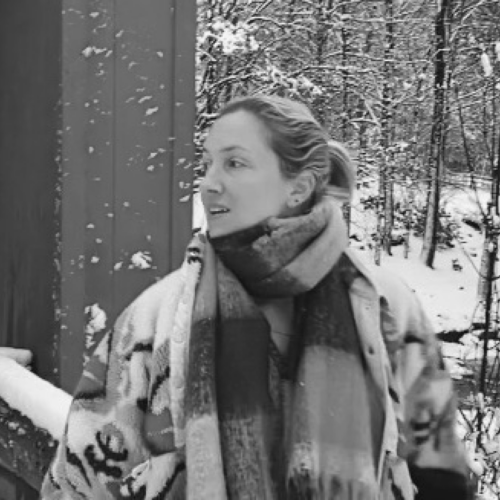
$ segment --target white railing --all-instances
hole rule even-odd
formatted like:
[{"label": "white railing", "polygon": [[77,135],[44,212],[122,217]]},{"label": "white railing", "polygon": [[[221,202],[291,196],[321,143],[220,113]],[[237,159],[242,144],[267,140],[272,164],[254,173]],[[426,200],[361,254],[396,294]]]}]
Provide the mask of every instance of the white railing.
[{"label": "white railing", "polygon": [[57,440],[61,439],[72,399],[69,394],[34,374],[23,365],[25,361],[31,359],[31,353],[23,350],[0,348],[0,397],[12,408],[29,418],[35,426],[48,432]]}]

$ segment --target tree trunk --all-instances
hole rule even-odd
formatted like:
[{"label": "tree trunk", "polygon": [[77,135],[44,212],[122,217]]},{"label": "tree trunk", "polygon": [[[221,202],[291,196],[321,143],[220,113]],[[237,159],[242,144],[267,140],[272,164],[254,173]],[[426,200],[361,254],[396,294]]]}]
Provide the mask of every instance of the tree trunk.
[{"label": "tree trunk", "polygon": [[404,212],[405,219],[404,252],[404,257],[406,260],[409,256],[410,250],[410,240],[412,225],[412,220],[414,201],[415,200],[414,187],[410,180],[407,179],[406,187],[407,191],[405,202],[405,214]]},{"label": "tree trunk", "polygon": [[[487,396],[488,384],[487,376],[488,362],[489,340],[491,336],[491,325],[493,301],[493,287],[496,280],[495,273],[496,264],[498,253],[498,237],[499,235],[498,218],[500,214],[498,197],[499,193],[500,173],[500,138],[498,141],[498,151],[496,163],[492,171],[491,201],[490,201],[486,227],[485,252],[483,255],[487,265],[487,273],[484,282],[484,317],[485,323],[483,339],[483,349],[479,383],[479,392],[485,397]],[[483,415],[481,411],[478,414],[477,431],[478,429],[477,446],[481,447],[483,432]]]},{"label": "tree trunk", "polygon": [[[486,231],[483,247],[480,268],[477,292],[479,305],[480,314],[484,315],[487,301],[488,285],[489,256],[489,248],[491,244],[490,238],[488,238],[488,228],[492,223],[492,217],[485,218],[484,224]],[[490,166],[492,174],[491,193],[491,203],[495,203],[498,199],[499,189],[498,182],[499,184],[498,163],[499,159],[497,157],[497,164],[495,164],[495,156],[493,152],[496,145],[492,144],[491,151],[492,155],[489,155]],[[494,114],[496,116],[496,106],[495,108],[496,97],[495,84],[492,85],[492,95],[491,102]],[[474,169],[469,166],[472,188],[477,190],[477,185],[474,179]],[[500,137],[498,143],[498,155],[500,155]],[[464,128],[462,116],[460,114],[462,129]],[[489,126],[485,120],[484,127]],[[484,132],[485,137],[488,135]]]},{"label": "tree trunk", "polygon": [[477,318],[479,322],[483,322],[483,318],[485,309],[487,291],[488,285],[488,280],[489,254],[488,250],[489,242],[488,234],[485,234],[482,250],[477,291],[477,296],[479,305],[478,312],[480,318]]},{"label": "tree trunk", "polygon": [[[327,76],[325,69],[323,67],[326,63],[329,34],[331,29],[330,25],[332,5],[332,0],[317,0],[316,5],[316,22],[315,45],[315,63],[320,69],[317,74],[315,82],[320,88],[324,89],[325,87]],[[328,128],[328,122],[330,118],[326,108],[327,102],[330,98],[322,91],[313,101],[312,106],[317,117],[322,125]]]},{"label": "tree trunk", "polygon": [[377,224],[377,245],[375,259],[375,264],[380,265],[381,251],[381,246],[387,254],[391,255],[391,248],[393,217],[392,174],[392,164],[390,151],[391,137],[393,97],[394,48],[394,9],[393,0],[385,0],[385,32],[382,97],[381,134],[380,144],[381,148],[379,157],[381,161],[379,177],[379,198]]},{"label": "tree trunk", "polygon": [[[349,34],[345,22],[345,17],[348,12],[347,2],[343,1],[341,4],[341,13],[343,17],[343,22],[341,30],[342,52],[342,79],[343,83],[342,102],[342,114],[341,139],[344,144],[348,141],[348,129],[350,122],[349,89],[348,53],[350,40]],[[351,215],[351,206],[349,202],[344,204],[343,211],[348,233],[350,233]]]},{"label": "tree trunk", "polygon": [[449,21],[449,17],[451,0],[442,0],[438,9],[435,21],[435,41],[436,47],[434,81],[434,101],[433,122],[431,132],[429,162],[430,186],[427,201],[427,206],[423,245],[421,255],[422,261],[429,267],[433,267],[437,244],[440,191],[440,181],[444,164],[444,144],[446,100],[447,94],[445,86],[447,69],[447,57],[446,52],[448,47],[447,32],[447,25]]}]

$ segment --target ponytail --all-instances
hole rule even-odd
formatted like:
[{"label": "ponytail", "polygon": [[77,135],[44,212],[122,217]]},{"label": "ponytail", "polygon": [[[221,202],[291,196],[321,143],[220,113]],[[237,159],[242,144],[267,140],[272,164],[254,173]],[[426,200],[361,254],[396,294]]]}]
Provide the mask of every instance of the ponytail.
[{"label": "ponytail", "polygon": [[355,188],[356,174],[356,169],[353,160],[345,147],[340,143],[333,140],[328,140],[328,155],[330,170],[329,180],[326,189],[327,194],[332,196],[342,202],[347,202],[351,200]]}]

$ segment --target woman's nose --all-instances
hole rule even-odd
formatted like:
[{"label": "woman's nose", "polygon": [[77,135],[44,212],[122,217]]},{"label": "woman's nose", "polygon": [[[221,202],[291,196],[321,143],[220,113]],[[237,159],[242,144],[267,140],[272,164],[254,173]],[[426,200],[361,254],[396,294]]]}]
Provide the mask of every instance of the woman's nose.
[{"label": "woman's nose", "polygon": [[219,175],[217,171],[218,170],[214,164],[209,168],[208,168],[202,180],[200,185],[200,189],[212,193],[218,193],[222,191],[222,183]]}]

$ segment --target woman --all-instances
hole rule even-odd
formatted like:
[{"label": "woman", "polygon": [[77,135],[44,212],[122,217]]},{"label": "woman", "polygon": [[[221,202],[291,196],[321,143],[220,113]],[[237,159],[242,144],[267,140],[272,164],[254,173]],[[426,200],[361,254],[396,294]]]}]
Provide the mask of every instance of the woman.
[{"label": "woman", "polygon": [[222,112],[207,135],[204,151],[206,173],[201,188],[209,234],[197,234],[188,248],[184,266],[147,290],[127,308],[86,366],[69,415],[66,432],[44,483],[42,499],[263,499],[414,499],[418,487],[418,498],[466,499],[466,465],[454,431],[455,413],[453,390],[430,325],[413,294],[397,280],[383,273],[376,276],[362,266],[350,250],[339,202],[350,198],[354,183],[354,169],[346,151],[328,136],[304,105],[282,98],[255,96],[233,101]]}]

